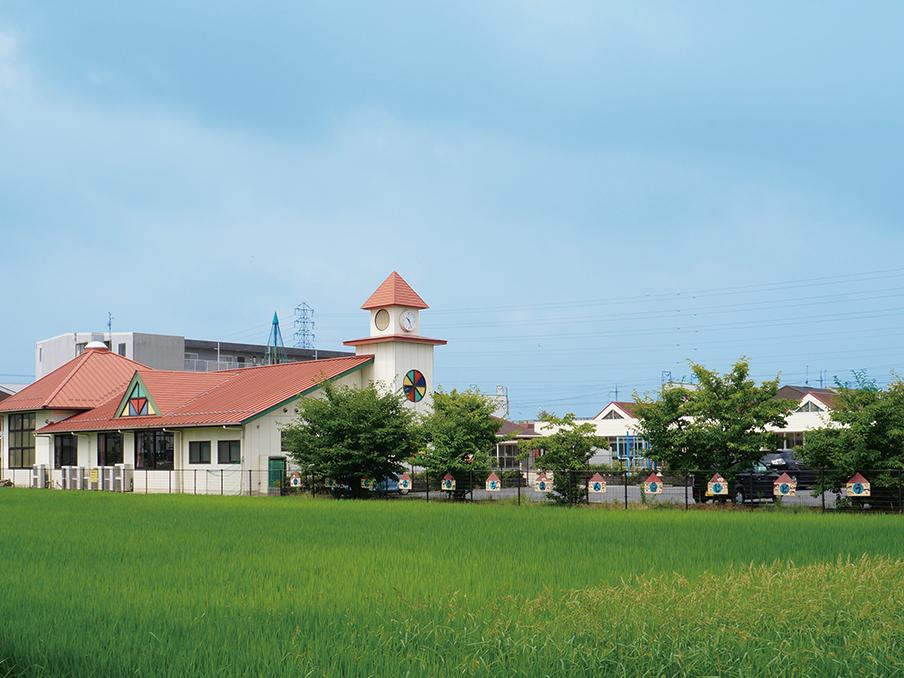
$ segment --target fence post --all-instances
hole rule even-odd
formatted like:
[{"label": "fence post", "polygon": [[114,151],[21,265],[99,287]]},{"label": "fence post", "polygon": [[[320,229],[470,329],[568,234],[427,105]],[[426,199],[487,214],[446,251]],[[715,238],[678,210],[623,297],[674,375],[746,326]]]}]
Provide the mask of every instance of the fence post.
[{"label": "fence post", "polygon": [[173,470],[169,470],[168,473],[168,493],[172,494],[172,478]]},{"label": "fence post", "polygon": [[520,508],[521,502],[521,488],[523,479],[519,470],[517,485],[517,504]]},{"label": "fence post", "polygon": [[225,495],[224,494],[224,473],[223,469],[220,469],[221,487],[221,496]]},{"label": "fence post", "polygon": [[148,470],[149,469],[145,468],[145,477],[146,475],[145,482],[145,494],[148,494]]},{"label": "fence post", "polygon": [[469,472],[470,476],[470,501],[473,502],[474,500],[474,473],[472,468]]},{"label": "fence post", "polygon": [[311,488],[312,498],[316,498],[315,476],[314,472],[312,470],[311,477]]},{"label": "fence post", "polygon": [[685,510],[687,511],[689,509],[688,486],[689,478],[689,474],[686,470],[684,481],[684,490]]},{"label": "fence post", "polygon": [[825,503],[825,493],[824,472],[824,468],[820,468],[820,481],[821,503],[821,512],[825,512],[826,508]]},{"label": "fence post", "polygon": [[754,505],[753,490],[753,477],[752,472],[748,474],[748,490],[749,502],[752,509]]},{"label": "fence post", "polygon": [[429,473],[425,468],[424,476],[425,474],[426,488],[426,500],[429,504],[430,494]]},{"label": "fence post", "polygon": [[193,476],[193,492],[196,496],[197,492],[197,469],[194,469]]},{"label": "fence post", "polygon": [[249,481],[249,496],[252,496],[252,482],[253,484],[252,470],[248,469]]},{"label": "fence post", "polygon": [[623,473],[624,497],[624,504],[626,511],[628,508],[628,473],[626,469]]},{"label": "fence post", "polygon": [[569,478],[569,487],[570,503],[573,507],[576,503],[576,491],[574,477],[574,469],[569,469],[568,480]]},{"label": "fence post", "polygon": [[902,476],[904,473],[902,470],[898,470],[897,474],[898,476],[898,495],[899,513],[904,513],[904,502],[902,502]]}]

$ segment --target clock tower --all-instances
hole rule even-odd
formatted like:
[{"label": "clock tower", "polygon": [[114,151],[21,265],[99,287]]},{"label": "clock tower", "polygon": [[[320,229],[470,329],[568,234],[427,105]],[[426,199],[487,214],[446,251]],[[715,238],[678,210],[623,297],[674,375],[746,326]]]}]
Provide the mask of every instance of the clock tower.
[{"label": "clock tower", "polygon": [[385,388],[402,393],[408,405],[420,413],[429,412],[432,402],[434,364],[433,353],[435,346],[447,344],[445,340],[431,339],[420,335],[420,311],[429,307],[397,272],[393,271],[361,307],[370,313],[370,337],[343,342],[349,346],[354,346],[357,355],[374,355],[370,379]]}]

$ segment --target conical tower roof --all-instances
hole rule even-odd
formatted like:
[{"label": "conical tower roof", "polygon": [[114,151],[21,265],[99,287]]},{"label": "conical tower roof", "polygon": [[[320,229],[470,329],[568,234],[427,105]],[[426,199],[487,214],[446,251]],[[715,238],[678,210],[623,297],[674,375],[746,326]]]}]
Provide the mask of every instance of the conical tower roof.
[{"label": "conical tower roof", "polygon": [[396,305],[419,309],[425,309],[429,307],[424,301],[397,272],[393,271],[364,303],[361,308],[368,309]]}]

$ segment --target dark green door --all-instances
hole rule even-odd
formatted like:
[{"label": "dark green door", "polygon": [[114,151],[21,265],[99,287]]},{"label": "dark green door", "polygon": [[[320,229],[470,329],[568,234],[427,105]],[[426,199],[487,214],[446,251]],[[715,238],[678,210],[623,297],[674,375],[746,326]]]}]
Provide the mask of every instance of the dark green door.
[{"label": "dark green door", "polygon": [[282,489],[286,473],[286,459],[281,457],[275,458],[271,457],[268,461],[268,486],[273,489]]}]

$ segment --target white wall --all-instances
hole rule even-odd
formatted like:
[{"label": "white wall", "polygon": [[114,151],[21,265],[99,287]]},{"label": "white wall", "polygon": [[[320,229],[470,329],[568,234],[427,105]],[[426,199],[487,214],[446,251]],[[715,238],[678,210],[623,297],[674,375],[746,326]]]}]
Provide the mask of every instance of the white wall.
[{"label": "white wall", "polygon": [[436,385],[434,381],[434,345],[430,344],[398,341],[389,341],[382,343],[357,346],[357,354],[371,354],[375,357],[372,366],[366,369],[365,378],[386,387],[395,392],[401,392],[403,377],[409,370],[416,369],[423,373],[427,383],[427,395],[418,403],[405,403],[421,414],[428,414],[432,408],[432,395]]},{"label": "white wall", "polygon": [[[415,314],[416,320],[415,328],[408,333],[415,335],[419,334],[420,330],[420,316],[419,309],[414,309],[407,307],[394,305],[374,309],[370,309],[370,336],[382,336],[407,333],[402,328],[400,324],[400,316],[406,311],[411,311]],[[389,313],[390,321],[386,329],[380,330],[376,325],[375,321],[376,315],[381,309],[385,309]]]}]

